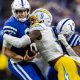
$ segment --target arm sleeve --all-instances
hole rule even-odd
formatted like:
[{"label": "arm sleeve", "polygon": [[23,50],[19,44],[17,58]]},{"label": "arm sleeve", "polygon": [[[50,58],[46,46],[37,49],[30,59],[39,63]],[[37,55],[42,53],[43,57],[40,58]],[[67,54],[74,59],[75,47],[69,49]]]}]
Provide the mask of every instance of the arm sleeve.
[{"label": "arm sleeve", "polygon": [[11,48],[11,45],[10,44],[5,41],[7,40],[3,40],[3,47]]},{"label": "arm sleeve", "polygon": [[28,35],[27,37],[27,35],[22,37],[23,38],[17,38],[16,36],[18,27],[17,29],[17,26],[13,23],[7,22],[3,28],[3,32],[4,32],[3,38],[5,41],[4,42],[4,46],[6,46],[5,43],[6,40],[7,44],[9,44],[13,46],[18,48],[25,47],[27,43],[30,43],[30,39]]},{"label": "arm sleeve", "polygon": [[4,34],[3,38],[7,41],[5,42],[7,42],[15,47],[19,48],[24,47],[29,44],[31,43],[30,37],[27,35],[22,36],[24,37],[19,38],[11,36],[7,34]]},{"label": "arm sleeve", "polygon": [[3,31],[4,35],[5,33],[12,36],[15,36],[17,32],[17,29],[15,27],[9,26],[8,27],[7,25],[3,27]]}]

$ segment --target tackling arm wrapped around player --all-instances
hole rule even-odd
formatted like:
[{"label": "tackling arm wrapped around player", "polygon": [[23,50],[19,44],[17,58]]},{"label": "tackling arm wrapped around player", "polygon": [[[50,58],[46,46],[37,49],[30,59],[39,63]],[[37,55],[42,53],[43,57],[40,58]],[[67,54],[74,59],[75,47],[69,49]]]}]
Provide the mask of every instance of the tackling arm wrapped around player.
[{"label": "tackling arm wrapped around player", "polygon": [[59,34],[58,36],[58,40],[62,41],[61,42],[61,44],[62,42],[65,47],[67,51],[70,56],[77,56],[78,58],[78,55],[76,53],[71,47],[66,40],[66,39],[63,34]]}]

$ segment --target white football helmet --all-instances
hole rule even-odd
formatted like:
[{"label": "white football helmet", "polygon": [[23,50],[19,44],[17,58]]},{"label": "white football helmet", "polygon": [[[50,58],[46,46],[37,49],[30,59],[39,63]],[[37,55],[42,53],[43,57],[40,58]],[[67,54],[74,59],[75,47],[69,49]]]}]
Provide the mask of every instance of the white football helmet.
[{"label": "white football helmet", "polygon": [[[26,0],[14,0],[11,6],[12,10],[12,13],[15,18],[20,21],[23,22],[27,20],[29,16],[30,12],[30,5],[28,1]],[[17,10],[24,10],[27,9],[28,15],[28,16],[25,17],[27,18],[21,18],[17,19],[16,9]]]},{"label": "white football helmet", "polygon": [[64,19],[62,19],[58,24],[56,27],[56,30],[58,34],[63,34],[67,36],[73,34],[75,31],[75,25],[74,21],[68,18]]},{"label": "white football helmet", "polygon": [[36,16],[39,22],[43,22],[44,23],[48,26],[50,26],[52,21],[52,17],[51,13],[47,10],[43,8],[38,8],[40,9],[36,9],[36,10],[32,12],[31,16],[34,15],[32,16]]}]

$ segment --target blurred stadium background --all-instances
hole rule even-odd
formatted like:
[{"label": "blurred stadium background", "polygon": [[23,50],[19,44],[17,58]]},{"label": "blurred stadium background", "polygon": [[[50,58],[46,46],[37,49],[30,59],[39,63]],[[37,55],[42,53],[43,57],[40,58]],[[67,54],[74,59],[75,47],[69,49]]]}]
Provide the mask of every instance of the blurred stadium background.
[{"label": "blurred stadium background", "polygon": [[[29,1],[31,5],[31,12],[36,9],[42,7],[47,9],[52,13],[53,19],[52,25],[56,26],[56,25],[60,19],[61,20],[63,18],[69,17],[69,18],[73,19],[76,24],[76,30],[79,34],[80,32],[80,0],[29,0]],[[2,41],[2,37],[3,31],[2,29],[4,25],[5,20],[11,16],[11,4],[13,0],[0,0],[0,52],[1,54]],[[4,56],[0,54],[0,80],[19,80],[10,72],[9,71],[7,67],[7,58]]]}]

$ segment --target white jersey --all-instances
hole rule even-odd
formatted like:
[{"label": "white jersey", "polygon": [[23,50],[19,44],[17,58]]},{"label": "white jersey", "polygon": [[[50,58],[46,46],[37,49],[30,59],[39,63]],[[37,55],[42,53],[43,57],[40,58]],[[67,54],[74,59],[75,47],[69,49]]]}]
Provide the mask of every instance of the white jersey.
[{"label": "white jersey", "polygon": [[55,59],[63,55],[63,52],[61,47],[56,41],[52,33],[52,28],[46,26],[45,24],[41,23],[39,24],[33,25],[30,30],[31,31],[36,30],[40,30],[40,31],[42,35],[42,36],[41,40],[36,40],[35,42],[38,49],[38,50],[43,58],[48,61],[54,60]]}]

